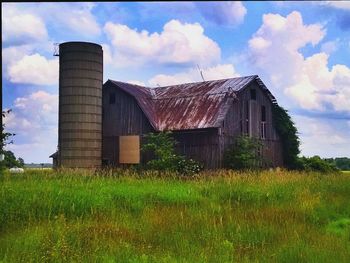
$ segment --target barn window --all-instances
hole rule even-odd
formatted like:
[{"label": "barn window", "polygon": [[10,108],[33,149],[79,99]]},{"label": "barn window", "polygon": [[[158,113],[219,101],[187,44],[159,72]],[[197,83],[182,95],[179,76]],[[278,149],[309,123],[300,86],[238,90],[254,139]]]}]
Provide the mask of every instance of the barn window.
[{"label": "barn window", "polygon": [[261,106],[261,121],[266,121],[266,110],[265,106]]},{"label": "barn window", "polygon": [[136,164],[140,163],[140,137],[137,135],[132,135],[128,136],[119,136],[119,163],[124,164]]},{"label": "barn window", "polygon": [[250,134],[249,129],[249,101],[246,101],[246,134],[248,135]]},{"label": "barn window", "polygon": [[250,93],[251,100],[256,100],[256,90],[254,89],[252,89],[251,88]]},{"label": "barn window", "polygon": [[260,131],[261,137],[262,139],[266,139],[266,110],[265,106],[261,106],[261,133]]},{"label": "barn window", "polygon": [[115,93],[110,93],[109,96],[109,104],[115,104],[116,98]]},{"label": "barn window", "polygon": [[242,112],[243,112],[241,103],[239,109],[240,107],[240,121],[239,119],[240,131],[241,135],[243,135],[243,125],[242,121],[243,117],[242,114],[243,116]]}]

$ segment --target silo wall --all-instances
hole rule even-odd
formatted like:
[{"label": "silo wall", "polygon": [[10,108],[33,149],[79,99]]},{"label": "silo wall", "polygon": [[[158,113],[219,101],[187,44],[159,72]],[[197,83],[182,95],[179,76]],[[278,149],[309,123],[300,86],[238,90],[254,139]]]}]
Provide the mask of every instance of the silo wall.
[{"label": "silo wall", "polygon": [[58,167],[77,168],[97,168],[101,166],[102,160],[102,95],[103,73],[103,52],[101,46],[93,43],[81,42],[67,42],[59,45],[59,138]]}]

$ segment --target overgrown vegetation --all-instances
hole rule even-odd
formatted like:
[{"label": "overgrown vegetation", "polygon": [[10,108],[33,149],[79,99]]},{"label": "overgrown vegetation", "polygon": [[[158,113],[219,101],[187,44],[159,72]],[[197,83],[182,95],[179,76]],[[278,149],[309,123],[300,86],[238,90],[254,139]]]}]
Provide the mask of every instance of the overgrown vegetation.
[{"label": "overgrown vegetation", "polygon": [[227,171],[205,172],[194,180],[179,180],[172,177],[158,177],[151,171],[142,177],[133,171],[111,171],[110,176],[98,176],[89,171],[71,170],[56,172],[44,170],[32,170],[20,175],[6,174],[0,181],[0,262],[270,262],[325,262],[346,263],[350,261],[350,174],[330,174],[291,172],[285,171],[241,172]]},{"label": "overgrown vegetation", "polygon": [[297,129],[289,114],[287,110],[277,104],[274,104],[272,109],[273,119],[273,124],[280,138],[282,144],[283,152],[283,158],[284,166],[289,169],[300,169],[300,163],[298,155],[300,152],[299,145],[300,147],[300,141],[298,135]]},{"label": "overgrown vegetation", "polygon": [[303,157],[299,158],[300,166],[302,170],[311,171],[317,171],[325,173],[332,172],[336,172],[339,170],[338,169],[334,164],[330,163],[323,159],[322,159],[318,156],[314,156],[312,157]]},{"label": "overgrown vegetation", "polygon": [[161,171],[166,171],[175,172],[181,175],[191,176],[196,174],[202,170],[202,166],[197,162],[191,159],[187,159],[183,156],[179,155],[175,153],[175,146],[176,142],[172,136],[170,132],[162,132],[158,133],[150,133],[146,135],[146,143],[142,147],[142,151],[151,153],[155,157],[151,160],[146,163],[146,169]]},{"label": "overgrown vegetation", "polygon": [[263,145],[259,139],[251,137],[244,135],[245,136],[240,136],[236,138],[234,144],[225,152],[224,157],[224,161],[225,167],[232,169],[240,170],[249,169],[257,169],[262,167],[263,163],[262,156],[260,152]]},{"label": "overgrown vegetation", "polygon": [[[14,141],[10,138],[16,135],[14,133],[6,132],[5,129],[5,125],[3,122],[1,128],[0,147],[0,154],[3,154],[6,160],[0,161],[0,172],[3,172],[7,166],[8,169],[9,165],[8,167],[9,162],[11,162],[11,153],[14,154],[11,152],[5,151],[4,148],[6,145],[14,143],[12,142]],[[4,119],[11,111],[11,109],[4,111],[2,111],[2,119]]]},{"label": "overgrown vegetation", "polygon": [[350,171],[350,158],[344,157],[340,157],[338,158],[329,158],[323,159],[326,161],[331,164],[335,166],[340,170],[346,171]]}]

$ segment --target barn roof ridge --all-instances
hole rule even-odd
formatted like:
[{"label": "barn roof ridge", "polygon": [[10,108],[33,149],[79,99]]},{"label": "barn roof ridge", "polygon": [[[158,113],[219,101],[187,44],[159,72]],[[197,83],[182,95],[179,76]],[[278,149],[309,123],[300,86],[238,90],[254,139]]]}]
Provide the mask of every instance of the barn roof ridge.
[{"label": "barn roof ridge", "polygon": [[169,85],[157,87],[146,87],[145,85],[145,88],[156,89],[168,88],[176,86],[186,85],[201,84],[211,82],[228,81],[226,80],[241,79],[254,77],[258,77],[258,75],[249,75],[245,76],[235,77],[230,78],[216,79],[212,80],[198,81],[193,82],[189,82],[178,84]]}]

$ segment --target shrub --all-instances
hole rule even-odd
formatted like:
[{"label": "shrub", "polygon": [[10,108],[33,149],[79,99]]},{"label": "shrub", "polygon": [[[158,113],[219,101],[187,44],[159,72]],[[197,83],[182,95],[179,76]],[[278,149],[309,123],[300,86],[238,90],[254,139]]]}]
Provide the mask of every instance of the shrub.
[{"label": "shrub", "polygon": [[337,167],[333,164],[326,161],[327,160],[322,159],[318,156],[314,156],[312,157],[303,157],[299,158],[299,161],[303,170],[310,171],[317,171],[326,173],[329,172],[335,172],[339,171]]},{"label": "shrub", "polygon": [[192,176],[200,172],[203,168],[198,162],[192,159],[189,159],[181,158],[177,164],[177,172],[181,175],[188,176]]},{"label": "shrub", "polygon": [[175,146],[177,142],[174,139],[171,135],[171,132],[162,132],[160,133],[150,133],[146,135],[146,143],[142,147],[142,151],[148,151],[153,152],[154,158],[146,163],[146,169],[150,169],[160,171],[166,171],[175,172],[186,176],[195,174],[202,170],[202,166],[197,162],[191,159],[186,159],[186,158],[175,153]]},{"label": "shrub", "polygon": [[256,138],[245,136],[240,136],[236,138],[236,139],[233,145],[225,152],[224,157],[224,163],[227,168],[240,170],[245,169],[254,169],[258,168],[262,166],[262,159],[260,153],[259,155],[262,145],[260,140]]}]

